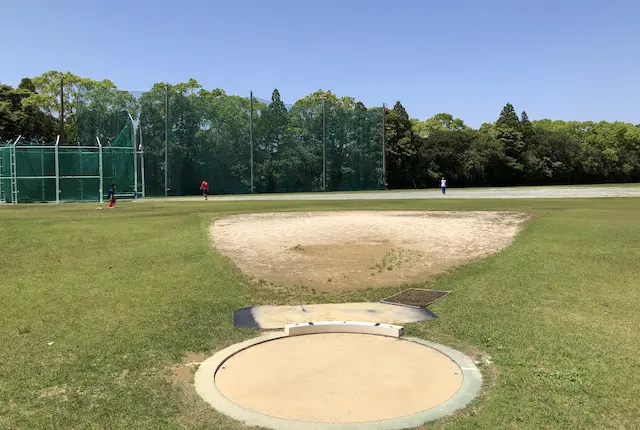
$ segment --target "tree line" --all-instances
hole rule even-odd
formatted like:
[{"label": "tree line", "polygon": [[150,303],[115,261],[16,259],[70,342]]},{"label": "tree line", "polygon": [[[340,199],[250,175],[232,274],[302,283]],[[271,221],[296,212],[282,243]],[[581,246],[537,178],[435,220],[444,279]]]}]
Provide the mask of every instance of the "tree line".
[{"label": "tree line", "polygon": [[[445,112],[424,120],[412,119],[399,101],[391,108],[369,107],[351,97],[339,97],[329,91],[317,91],[286,107],[277,88],[268,102],[248,97],[229,95],[220,89],[207,90],[194,80],[172,85],[157,82],[148,92],[134,93],[118,89],[110,80],[96,81],[71,74],[52,71],[36,77],[23,79],[17,88],[0,84],[0,140],[7,141],[21,135],[25,141],[37,144],[52,142],[61,134],[64,144],[93,146],[97,137],[105,144],[115,139],[132,118],[139,119],[139,140],[145,152],[145,176],[148,194],[163,194],[165,171],[170,194],[197,194],[199,181],[207,179],[213,193],[272,192],[327,191],[390,188],[420,188],[437,186],[439,177],[445,176],[452,186],[486,186],[569,184],[608,182],[631,182],[640,180],[640,125],[618,122],[530,121],[525,111],[518,115],[510,103],[505,104],[496,121],[474,129]],[[60,129],[62,113],[65,125]],[[165,166],[165,142],[168,149]]]},{"label": "tree line", "polygon": [[450,183],[461,186],[499,186],[635,182],[640,180],[640,125],[621,122],[563,121],[546,119],[530,121],[525,110],[518,116],[512,104],[506,103],[495,123],[485,123],[477,130],[467,127],[462,120],[444,112],[424,121],[411,120],[400,103],[396,103],[390,115],[394,123],[390,132],[401,130],[400,135],[393,135],[391,151],[390,181],[396,188],[432,186],[441,176],[446,176]]}]

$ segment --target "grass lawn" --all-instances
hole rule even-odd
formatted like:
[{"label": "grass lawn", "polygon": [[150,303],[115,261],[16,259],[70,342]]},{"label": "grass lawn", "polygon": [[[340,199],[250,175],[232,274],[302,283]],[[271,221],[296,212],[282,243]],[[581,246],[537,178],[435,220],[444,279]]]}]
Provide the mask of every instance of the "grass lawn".
[{"label": "grass lawn", "polygon": [[225,213],[244,211],[351,209],[512,210],[531,212],[536,215],[512,245],[499,254],[463,267],[428,284],[434,288],[452,290],[453,294],[431,306],[440,319],[407,325],[408,334],[456,347],[472,355],[489,355],[491,364],[481,366],[486,377],[483,394],[467,411],[434,424],[433,428],[462,429],[575,429],[640,428],[640,246],[640,199],[355,201],[161,202],[121,203],[116,211],[96,210],[97,204],[0,207],[0,429],[239,429],[245,427],[214,412],[187,387],[172,377],[172,370],[190,352],[208,353],[255,335],[255,331],[233,329],[232,310],[252,304],[382,299],[403,286],[331,296],[300,290],[272,294],[264,287],[246,281],[230,263],[211,249],[206,230],[213,219]]}]

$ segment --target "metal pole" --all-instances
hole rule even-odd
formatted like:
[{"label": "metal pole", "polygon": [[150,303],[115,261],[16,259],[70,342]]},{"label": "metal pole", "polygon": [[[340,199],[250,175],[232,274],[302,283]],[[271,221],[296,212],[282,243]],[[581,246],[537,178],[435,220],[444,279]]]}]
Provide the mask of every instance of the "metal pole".
[{"label": "metal pole", "polygon": [[2,188],[2,184],[4,176],[3,173],[3,163],[2,148],[0,145],[0,202],[6,201],[6,198],[3,197]]},{"label": "metal pole", "polygon": [[138,181],[137,158],[137,147],[136,143],[137,139],[137,127],[135,122],[133,118],[127,110],[127,114],[131,122],[132,128],[132,134],[133,154],[134,176],[134,199],[136,198],[138,189]]},{"label": "metal pole", "polygon": [[4,177],[4,167],[2,147],[0,145],[0,202],[6,202],[6,197],[4,197],[2,190],[2,184]]},{"label": "metal pole", "polygon": [[99,137],[95,136],[99,147],[99,174],[100,178],[99,183],[99,202],[103,204],[103,150]]},{"label": "metal pole", "polygon": [[17,177],[18,179],[17,172],[17,155],[16,146],[22,137],[20,134],[13,144],[13,160],[12,164],[13,168],[12,193],[12,198],[13,204],[18,204],[18,192]]},{"label": "metal pole", "polygon": [[80,180],[80,200],[83,201],[84,199],[84,191],[83,164],[82,162],[84,154],[83,149],[78,149],[80,157],[79,156],[80,162],[80,175],[81,179]]},{"label": "metal pole", "polygon": [[386,105],[387,104],[383,103],[382,122],[382,183],[383,189],[387,188],[386,187],[386,118]]},{"label": "metal pole", "polygon": [[17,179],[17,175],[16,171],[17,169],[15,153],[15,142],[9,146],[10,156],[10,188],[12,204],[17,204],[16,192],[15,191]]},{"label": "metal pole", "polygon": [[142,187],[141,194],[144,199],[145,196],[145,188],[146,190],[145,181],[145,168],[144,159],[143,138],[142,129],[141,127],[139,128],[140,132],[140,144],[139,148],[140,152],[141,162]]},{"label": "metal pole", "polygon": [[250,192],[254,194],[254,143],[253,130],[254,126],[253,119],[253,92],[251,89],[250,94],[250,152],[251,150],[250,159]]},{"label": "metal pole", "polygon": [[59,123],[60,133],[58,139],[62,138],[63,146],[65,141],[64,136],[64,78],[61,74],[60,85],[60,125]]},{"label": "metal pole", "polygon": [[327,189],[326,184],[326,121],[325,98],[323,98],[322,103],[323,130],[323,135],[322,139],[323,143],[323,189],[326,193]]},{"label": "metal pole", "polygon": [[56,139],[55,150],[55,165],[56,187],[56,204],[59,204],[60,190],[60,186],[59,163],[59,147],[60,135],[58,135]]},{"label": "metal pole", "polygon": [[169,127],[169,86],[168,83],[165,87],[165,97],[166,95],[165,104],[165,110],[166,108],[165,117],[165,160],[164,164],[165,184],[165,197],[169,196],[168,195],[168,184],[169,162],[168,149]]},{"label": "metal pole", "polygon": [[[44,149],[41,149],[41,175],[44,177]],[[41,180],[42,196],[42,200],[40,201],[44,202],[45,200],[45,183],[44,178]]]}]

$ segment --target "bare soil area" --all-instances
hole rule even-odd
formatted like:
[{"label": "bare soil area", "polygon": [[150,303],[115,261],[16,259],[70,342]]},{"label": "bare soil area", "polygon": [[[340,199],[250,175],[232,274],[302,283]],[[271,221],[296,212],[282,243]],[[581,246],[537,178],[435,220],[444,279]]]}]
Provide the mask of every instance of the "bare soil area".
[{"label": "bare soil area", "polygon": [[510,243],[528,218],[527,214],[508,212],[430,212],[408,211],[349,211],[345,212],[311,212],[243,214],[220,219],[211,226],[210,233],[213,244],[217,250],[232,259],[241,270],[252,277],[283,286],[306,286],[321,291],[341,291],[396,284],[421,282],[451,268],[500,251]]}]

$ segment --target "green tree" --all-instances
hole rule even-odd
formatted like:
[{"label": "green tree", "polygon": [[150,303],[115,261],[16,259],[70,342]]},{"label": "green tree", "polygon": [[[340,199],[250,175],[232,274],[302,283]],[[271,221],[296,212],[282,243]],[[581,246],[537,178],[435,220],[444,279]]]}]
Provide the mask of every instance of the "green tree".
[{"label": "green tree", "polygon": [[55,140],[56,132],[56,126],[54,118],[34,106],[23,103],[26,99],[35,94],[35,88],[30,79],[24,78],[17,89],[7,85],[0,85],[0,140],[12,140],[20,136],[25,140],[34,143],[50,143]]},{"label": "green tree", "polygon": [[498,119],[495,126],[500,127],[517,128],[519,124],[519,120],[514,108],[511,103],[507,103],[502,110]]},{"label": "green tree", "polygon": [[288,133],[290,137],[290,148],[288,164],[291,174],[288,175],[286,189],[293,191],[323,191],[323,108],[322,103],[323,99],[330,100],[338,100],[331,92],[319,90],[296,101],[288,112],[289,118]]},{"label": "green tree", "polygon": [[464,185],[466,181],[463,175],[463,168],[465,161],[465,156],[476,136],[477,132],[470,130],[461,130],[451,131],[444,129],[431,132],[427,138],[421,138],[420,153],[416,175],[419,179],[419,186],[433,187],[443,175],[452,183],[460,185]]},{"label": "green tree", "polygon": [[439,113],[427,119],[423,122],[416,120],[412,120],[414,132],[421,137],[428,137],[431,132],[438,131],[460,131],[469,129],[460,118],[454,118],[451,114],[445,113]]},{"label": "green tree", "polygon": [[64,135],[60,137],[63,143],[90,145],[94,145],[96,136],[108,142],[114,138],[127,124],[128,120],[127,111],[136,116],[135,100],[128,92],[118,91],[114,83],[108,80],[96,81],[78,76],[68,72],[50,71],[32,79],[28,86],[34,90],[23,102],[26,107],[39,110],[59,122],[60,114],[60,83],[62,77],[64,84],[64,114],[65,122]]},{"label": "green tree", "polygon": [[142,132],[145,156],[146,174],[146,182],[147,192],[152,195],[164,195],[164,173],[166,167],[164,161],[165,136],[166,118],[166,89],[169,85],[165,83],[155,83],[151,90],[143,93],[139,100],[140,121]]},{"label": "green tree", "polygon": [[417,140],[414,135],[411,121],[405,109],[401,103],[397,101],[392,110],[388,111],[386,119],[386,141],[387,179],[389,186],[394,188],[413,187],[415,177],[416,177],[418,165],[418,149]]},{"label": "green tree", "polygon": [[287,175],[288,166],[292,160],[287,159],[287,128],[289,120],[287,109],[282,101],[278,89],[274,89],[270,104],[259,110],[259,115],[256,122],[255,131],[255,145],[254,154],[256,177],[256,191],[261,192],[274,192],[286,190],[285,180]]},{"label": "green tree", "polygon": [[503,142],[491,134],[486,132],[475,132],[475,138],[470,143],[466,151],[463,156],[460,177],[458,180],[463,185],[500,185],[504,184],[504,161],[505,155]]},{"label": "green tree", "polygon": [[521,112],[521,117],[519,122],[519,126],[520,130],[522,133],[524,138],[526,139],[532,135],[533,133],[533,126],[527,115],[526,111]]},{"label": "green tree", "polygon": [[513,106],[508,102],[502,110],[498,119],[495,125],[494,135],[502,144],[504,148],[504,156],[503,160],[504,164],[503,175],[503,183],[508,184],[521,184],[525,181],[524,166],[524,155],[525,143],[523,138],[523,134],[520,130],[520,122]]}]

